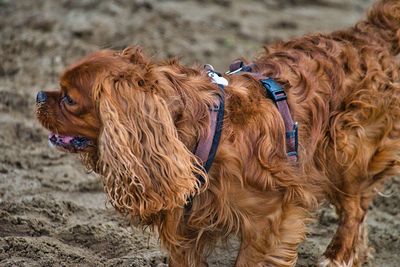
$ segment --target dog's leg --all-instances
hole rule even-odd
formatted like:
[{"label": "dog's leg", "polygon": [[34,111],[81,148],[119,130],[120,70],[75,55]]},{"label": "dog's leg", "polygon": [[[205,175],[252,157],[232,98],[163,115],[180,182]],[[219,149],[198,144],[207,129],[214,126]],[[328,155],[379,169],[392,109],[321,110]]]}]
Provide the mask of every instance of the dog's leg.
[{"label": "dog's leg", "polygon": [[257,217],[251,218],[255,226],[250,231],[242,233],[242,242],[238,257],[235,265],[236,267],[273,266],[288,267],[295,266],[297,259],[297,251],[298,245],[305,239],[306,228],[304,222],[304,210],[297,207],[292,206],[275,212],[275,218],[271,218],[271,214],[264,217]]},{"label": "dog's leg", "polygon": [[360,226],[359,231],[359,236],[358,241],[356,246],[358,249],[357,257],[355,257],[355,264],[361,265],[368,262],[369,260],[373,259],[373,256],[374,248],[369,245],[368,233],[367,216],[368,207],[376,195],[375,191],[370,191],[372,192],[368,194],[364,194],[364,195],[361,199],[361,206],[363,210],[364,211],[365,211],[364,219]]},{"label": "dog's leg", "polygon": [[324,257],[320,260],[319,265],[321,267],[330,266],[328,267],[350,266],[360,266],[363,262],[368,254],[367,226],[365,222],[365,219],[369,203],[372,198],[370,197],[362,197],[358,195],[354,196],[343,197],[335,203],[339,217],[339,225],[335,235],[324,254]]},{"label": "dog's leg", "polygon": [[[395,138],[386,140],[375,152],[368,165],[364,170],[368,168],[369,174],[365,179],[347,177],[342,180],[341,193],[337,193],[332,201],[336,207],[339,218],[339,225],[335,235],[324,254],[324,258],[320,260],[319,266],[323,267],[328,266],[360,266],[370,255],[372,249],[368,248],[367,227],[365,221],[368,208],[377,191],[387,179],[400,173],[400,142]],[[399,131],[392,132],[393,137],[399,136]]]},{"label": "dog's leg", "polygon": [[169,250],[170,255],[169,262],[169,267],[207,267],[208,265],[205,258],[203,254],[205,245],[208,244],[202,236],[196,243],[196,239],[191,239],[194,241],[187,244],[183,244],[183,247],[179,246],[175,246],[174,248]]},{"label": "dog's leg", "polygon": [[185,258],[185,252],[183,251],[170,251],[168,267],[184,267],[189,266],[188,262],[186,262]]},{"label": "dog's leg", "polygon": [[203,259],[202,260],[198,259],[193,259],[188,255],[191,254],[186,252],[188,251],[182,250],[178,250],[180,251],[176,251],[172,254],[170,254],[169,265],[167,266],[172,267],[208,267],[208,263]]}]

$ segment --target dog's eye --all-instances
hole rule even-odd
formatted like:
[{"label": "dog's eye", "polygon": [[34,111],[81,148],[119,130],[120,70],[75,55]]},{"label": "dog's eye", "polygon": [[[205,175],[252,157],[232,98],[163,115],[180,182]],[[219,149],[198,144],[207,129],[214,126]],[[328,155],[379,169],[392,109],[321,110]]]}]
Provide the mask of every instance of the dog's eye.
[{"label": "dog's eye", "polygon": [[63,99],[63,100],[66,104],[71,105],[75,104],[75,103],[71,97],[66,93],[65,92]]}]

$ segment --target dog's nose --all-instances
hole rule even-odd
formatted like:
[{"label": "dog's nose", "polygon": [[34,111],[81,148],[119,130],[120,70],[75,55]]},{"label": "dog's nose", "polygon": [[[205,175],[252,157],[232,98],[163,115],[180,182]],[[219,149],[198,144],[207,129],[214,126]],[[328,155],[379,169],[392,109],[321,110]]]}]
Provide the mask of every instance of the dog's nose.
[{"label": "dog's nose", "polygon": [[38,93],[36,99],[36,103],[39,104],[46,102],[46,101],[48,98],[45,92],[41,91],[39,92]]}]

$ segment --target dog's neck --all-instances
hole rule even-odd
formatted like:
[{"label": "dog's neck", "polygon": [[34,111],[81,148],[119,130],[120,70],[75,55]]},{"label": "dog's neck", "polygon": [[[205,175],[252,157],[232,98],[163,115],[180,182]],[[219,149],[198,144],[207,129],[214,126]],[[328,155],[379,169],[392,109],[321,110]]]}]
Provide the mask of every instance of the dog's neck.
[{"label": "dog's neck", "polygon": [[212,106],[215,96],[218,92],[218,86],[211,83],[210,79],[207,75],[206,71],[185,67],[176,63],[172,63],[168,65],[161,65],[155,68],[154,72],[157,78],[159,92],[164,98],[168,105],[170,111],[180,139],[192,152],[201,135],[208,131],[209,125],[209,107]]}]

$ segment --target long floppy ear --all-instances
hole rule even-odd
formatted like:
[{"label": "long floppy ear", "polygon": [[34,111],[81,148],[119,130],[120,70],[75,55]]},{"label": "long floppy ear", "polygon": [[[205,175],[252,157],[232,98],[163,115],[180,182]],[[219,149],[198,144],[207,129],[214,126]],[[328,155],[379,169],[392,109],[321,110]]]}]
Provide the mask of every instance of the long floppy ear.
[{"label": "long floppy ear", "polygon": [[99,162],[100,172],[104,178],[104,186],[113,206],[123,213],[129,213],[134,216],[139,215],[143,220],[162,210],[168,210],[183,206],[186,202],[188,197],[199,190],[196,175],[204,173],[198,167],[195,157],[178,138],[178,135],[166,103],[163,99],[151,90],[147,90],[137,85],[134,79],[123,77],[123,78],[110,75],[98,83],[95,100],[103,127],[99,139]]}]

